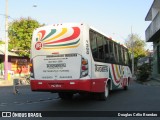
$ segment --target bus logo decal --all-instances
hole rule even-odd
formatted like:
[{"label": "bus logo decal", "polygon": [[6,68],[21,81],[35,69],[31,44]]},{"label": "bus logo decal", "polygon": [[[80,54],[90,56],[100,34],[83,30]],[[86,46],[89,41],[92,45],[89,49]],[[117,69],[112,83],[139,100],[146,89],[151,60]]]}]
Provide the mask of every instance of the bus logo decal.
[{"label": "bus logo decal", "polygon": [[52,29],[47,35],[46,32],[47,31],[43,30],[39,31],[37,35],[36,41],[40,41],[43,42],[43,49],[56,49],[69,48],[78,47],[80,43],[79,44],[80,38],[80,28],[78,27],[73,27],[71,28],[62,28],[61,31],[54,29]]},{"label": "bus logo decal", "polygon": [[40,50],[41,49],[43,45],[42,46],[42,42],[37,42],[35,45],[35,49],[38,50]]},{"label": "bus logo decal", "polygon": [[42,30],[38,32],[36,40],[37,41],[41,40],[44,36],[46,32],[45,30]]},{"label": "bus logo decal", "polygon": [[96,65],[95,63],[95,72],[108,72],[108,66],[102,65]]}]

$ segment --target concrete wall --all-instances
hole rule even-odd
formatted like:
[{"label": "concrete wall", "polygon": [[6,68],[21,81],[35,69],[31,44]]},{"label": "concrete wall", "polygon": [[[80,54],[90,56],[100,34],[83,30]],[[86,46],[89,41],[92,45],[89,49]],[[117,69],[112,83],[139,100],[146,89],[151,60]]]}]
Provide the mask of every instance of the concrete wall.
[{"label": "concrete wall", "polygon": [[157,50],[158,52],[157,48],[158,44],[160,47],[160,38],[156,39],[158,40],[153,41],[153,48],[154,52],[153,57],[153,63],[152,76],[157,78],[158,76],[160,79],[160,74],[158,70],[158,67],[160,67],[160,64],[158,62],[160,62],[160,61],[158,61]]}]

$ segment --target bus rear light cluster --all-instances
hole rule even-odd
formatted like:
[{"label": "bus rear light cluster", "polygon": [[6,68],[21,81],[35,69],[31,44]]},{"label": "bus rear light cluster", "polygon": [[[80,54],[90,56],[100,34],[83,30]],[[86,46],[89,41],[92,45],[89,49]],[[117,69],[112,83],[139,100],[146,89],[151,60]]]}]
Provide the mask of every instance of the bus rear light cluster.
[{"label": "bus rear light cluster", "polygon": [[88,74],[88,60],[83,58],[82,57],[81,70],[81,78],[87,76]]}]

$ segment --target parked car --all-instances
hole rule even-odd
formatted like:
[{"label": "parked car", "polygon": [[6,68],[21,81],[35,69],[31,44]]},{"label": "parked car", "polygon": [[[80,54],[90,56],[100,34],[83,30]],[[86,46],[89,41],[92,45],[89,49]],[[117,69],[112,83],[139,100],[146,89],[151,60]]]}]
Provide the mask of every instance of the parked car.
[{"label": "parked car", "polygon": [[147,64],[151,64],[152,60],[152,57],[147,57],[149,56],[145,57],[141,57],[138,61],[137,64],[137,67],[139,67],[143,65],[149,63]]}]

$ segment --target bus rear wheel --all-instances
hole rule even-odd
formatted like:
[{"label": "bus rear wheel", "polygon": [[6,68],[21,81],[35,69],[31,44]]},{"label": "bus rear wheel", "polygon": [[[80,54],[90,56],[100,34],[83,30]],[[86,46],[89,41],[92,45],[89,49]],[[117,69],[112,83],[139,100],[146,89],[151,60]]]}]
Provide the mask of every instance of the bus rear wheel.
[{"label": "bus rear wheel", "polygon": [[123,88],[124,90],[128,90],[129,83],[129,79],[128,78]]},{"label": "bus rear wheel", "polygon": [[73,98],[73,93],[65,92],[59,92],[58,94],[61,99],[64,100],[68,100]]},{"label": "bus rear wheel", "polygon": [[108,98],[109,94],[109,85],[108,83],[105,87],[105,91],[102,93],[98,93],[98,94],[97,98],[98,96],[98,100],[106,100]]},{"label": "bus rear wheel", "polygon": [[125,85],[127,86],[123,86],[125,87],[122,89],[127,90],[128,90],[128,85]]}]

